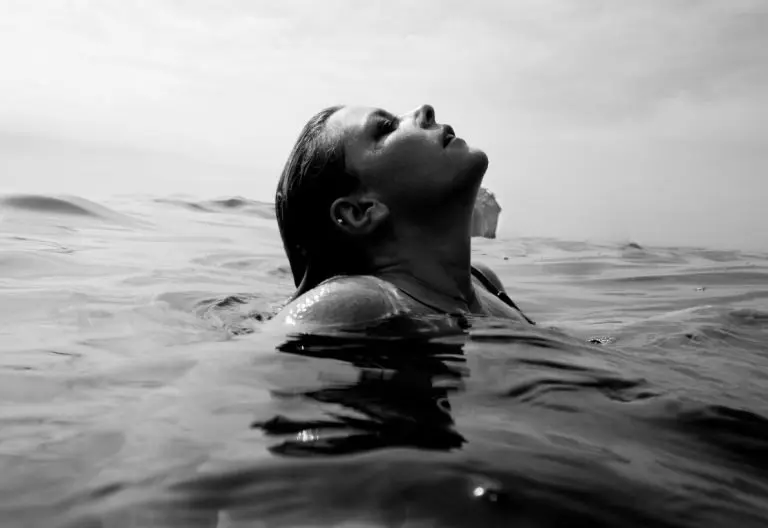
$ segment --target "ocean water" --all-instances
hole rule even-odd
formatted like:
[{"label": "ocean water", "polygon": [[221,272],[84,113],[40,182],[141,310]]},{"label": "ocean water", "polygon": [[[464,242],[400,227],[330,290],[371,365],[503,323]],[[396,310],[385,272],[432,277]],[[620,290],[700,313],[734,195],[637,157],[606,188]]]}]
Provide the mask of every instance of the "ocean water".
[{"label": "ocean water", "polygon": [[475,319],[465,331],[437,319],[403,333],[399,321],[362,333],[286,337],[262,322],[291,292],[292,284],[270,206],[240,198],[201,201],[183,197],[125,196],[95,203],[78,197],[0,196],[0,527],[127,527],[491,526],[768,527],[768,254],[681,247],[646,247],[543,239],[475,240],[474,255],[495,269],[518,304],[540,325],[528,329],[501,321]]}]

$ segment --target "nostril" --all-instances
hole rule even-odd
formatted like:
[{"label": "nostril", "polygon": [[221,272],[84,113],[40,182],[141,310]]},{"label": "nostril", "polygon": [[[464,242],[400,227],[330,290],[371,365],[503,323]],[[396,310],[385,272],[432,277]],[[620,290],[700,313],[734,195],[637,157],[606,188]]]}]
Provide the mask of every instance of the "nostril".
[{"label": "nostril", "polygon": [[435,112],[434,108],[430,105],[424,105],[423,110],[424,117],[425,121],[429,124],[434,123],[435,119]]}]

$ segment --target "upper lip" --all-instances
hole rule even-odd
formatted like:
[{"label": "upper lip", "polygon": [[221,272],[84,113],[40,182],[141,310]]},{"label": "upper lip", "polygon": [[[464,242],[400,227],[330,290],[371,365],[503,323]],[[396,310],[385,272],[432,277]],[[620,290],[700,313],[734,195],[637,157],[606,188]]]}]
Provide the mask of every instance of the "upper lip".
[{"label": "upper lip", "polygon": [[443,128],[442,134],[443,146],[445,147],[451,140],[451,139],[455,138],[455,133],[453,128],[449,125],[444,125]]}]

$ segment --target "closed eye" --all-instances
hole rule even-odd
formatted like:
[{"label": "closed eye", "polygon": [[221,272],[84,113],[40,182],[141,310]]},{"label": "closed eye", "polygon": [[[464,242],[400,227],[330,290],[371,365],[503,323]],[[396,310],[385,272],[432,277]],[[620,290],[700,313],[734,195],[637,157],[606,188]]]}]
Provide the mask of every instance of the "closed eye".
[{"label": "closed eye", "polygon": [[391,118],[381,118],[376,120],[374,128],[374,137],[378,140],[389,134],[393,132],[397,129],[398,123],[397,119]]}]

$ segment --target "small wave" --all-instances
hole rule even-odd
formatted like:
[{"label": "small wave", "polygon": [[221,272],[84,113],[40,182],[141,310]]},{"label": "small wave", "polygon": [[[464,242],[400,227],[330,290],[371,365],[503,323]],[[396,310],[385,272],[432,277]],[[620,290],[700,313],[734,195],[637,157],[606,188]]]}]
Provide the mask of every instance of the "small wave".
[{"label": "small wave", "polygon": [[39,195],[12,195],[1,198],[0,199],[4,205],[20,209],[43,212],[51,212],[87,216],[98,217],[98,215],[94,210],[70,200]]},{"label": "small wave", "polygon": [[180,199],[162,198],[154,200],[157,203],[161,203],[179,206],[198,212],[214,213],[221,212],[237,211],[267,219],[275,219],[274,206],[272,203],[262,202],[241,197],[231,197],[218,199],[198,201],[192,201]]},{"label": "small wave", "polygon": [[5,240],[10,241],[11,244],[23,247],[25,249],[32,247],[37,251],[65,254],[71,254],[76,251],[74,248],[54,241],[37,238],[18,236],[10,236]]},{"label": "small wave", "polygon": [[768,419],[760,414],[748,410],[722,405],[677,400],[664,402],[664,408],[661,413],[650,420],[667,422],[675,428],[727,454],[732,458],[747,463],[754,470],[764,472],[768,471]]},{"label": "small wave", "polygon": [[737,261],[743,258],[745,256],[739,251],[711,250],[693,250],[692,254],[713,262],[726,262]]},{"label": "small wave", "polygon": [[230,198],[211,200],[208,203],[224,208],[243,208],[254,204],[258,204],[258,202],[241,197],[233,197]]},{"label": "small wave", "polygon": [[621,249],[628,250],[632,249],[637,250],[643,251],[644,249],[641,245],[635,242],[628,242],[621,247]]},{"label": "small wave", "polygon": [[621,277],[601,278],[595,279],[595,282],[602,282],[620,285],[628,283],[664,283],[687,284],[699,286],[704,284],[708,286],[738,284],[757,284],[762,285],[768,283],[768,271],[734,268],[715,271],[703,270],[687,270],[676,273],[658,273]]},{"label": "small wave", "polygon": [[261,296],[250,294],[235,294],[220,297],[199,299],[194,303],[194,310],[197,316],[234,335],[248,334],[253,332],[256,324],[271,319],[276,311]]},{"label": "small wave", "polygon": [[541,405],[548,406],[541,400],[545,393],[553,392],[595,390],[612,400],[627,403],[656,396],[659,394],[650,389],[645,380],[629,379],[608,375],[597,375],[593,373],[581,375],[558,373],[558,375],[541,376],[515,383],[504,391],[504,396],[523,402],[530,402],[537,401]]},{"label": "small wave", "polygon": [[649,264],[684,264],[688,262],[688,258],[682,254],[676,252],[669,249],[657,249],[651,250],[633,243],[630,243],[619,248],[620,252],[620,257],[622,261],[645,266]]},{"label": "small wave", "polygon": [[728,313],[729,322],[739,326],[765,328],[768,329],[768,312],[752,309],[736,309]]},{"label": "small wave", "polygon": [[203,212],[213,212],[198,203],[179,199],[162,198],[153,200],[156,203],[164,204],[173,205],[189,209],[194,211]]},{"label": "small wave", "polygon": [[[653,322],[656,333],[652,334],[643,342],[645,346],[672,350],[693,346],[698,348],[717,347],[739,347],[742,351],[761,350],[765,337],[760,331],[768,328],[768,313],[751,308],[739,308],[735,309],[706,305],[668,312],[648,319]],[[741,300],[742,296],[727,299],[734,302]]]},{"label": "small wave", "polygon": [[80,262],[72,260],[71,253],[51,251],[44,252],[40,251],[14,250],[0,250],[0,275],[2,279],[14,280],[47,277],[83,277],[95,273],[104,271],[95,265],[84,265]]},{"label": "small wave", "polygon": [[291,277],[291,270],[289,265],[280,265],[266,272],[270,275],[277,276],[277,277],[286,278]]},{"label": "small wave", "polygon": [[532,241],[536,241],[539,245],[548,246],[552,248],[567,252],[583,252],[595,249],[595,245],[585,241],[574,241],[557,239],[555,238],[542,237],[535,239],[529,239]]},{"label": "small wave", "polygon": [[97,219],[104,221],[123,223],[131,223],[135,221],[127,216],[102,205],[77,196],[53,196],[26,194],[13,194],[11,195],[0,196],[0,205],[14,210],[43,214],[52,214],[74,216]]}]

